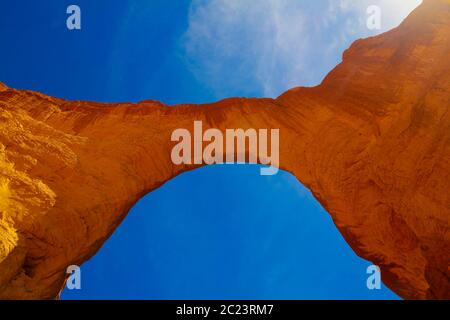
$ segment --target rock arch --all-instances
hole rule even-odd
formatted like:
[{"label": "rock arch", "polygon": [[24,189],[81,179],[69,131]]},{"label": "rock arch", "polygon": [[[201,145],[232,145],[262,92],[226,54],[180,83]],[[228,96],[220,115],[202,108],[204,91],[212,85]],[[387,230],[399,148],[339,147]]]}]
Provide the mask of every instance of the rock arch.
[{"label": "rock arch", "polygon": [[176,128],[189,127],[193,120],[202,120],[205,127],[230,128],[280,129],[280,156],[281,168],[292,173],[308,187],[329,213],[349,244],[359,255],[381,267],[384,282],[403,298],[450,298],[449,256],[450,252],[450,111],[450,3],[445,0],[427,0],[397,28],[379,36],[355,42],[344,54],[343,61],[315,88],[293,88],[276,99],[234,98],[211,104],[167,106],[155,101],[144,101],[137,104],[105,104],[57,99],[37,92],[15,90],[0,84],[0,298],[52,298],[57,296],[65,280],[65,268],[71,264],[80,264],[94,254],[114,230],[138,199],[180,173],[197,166],[174,166],[170,160],[171,132]]}]

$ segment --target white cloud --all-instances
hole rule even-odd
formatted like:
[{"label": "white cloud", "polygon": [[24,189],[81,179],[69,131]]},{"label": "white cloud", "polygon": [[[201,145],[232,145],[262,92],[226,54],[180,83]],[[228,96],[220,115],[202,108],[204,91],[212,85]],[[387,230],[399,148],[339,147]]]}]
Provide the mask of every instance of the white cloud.
[{"label": "white cloud", "polygon": [[301,85],[313,85],[319,83],[323,76],[339,61],[343,50],[355,39],[375,34],[366,28],[367,6],[378,5],[382,8],[382,32],[398,25],[421,1],[417,0],[283,0],[194,0],[190,8],[188,29],[183,38],[183,46],[186,59],[196,76],[214,91],[219,98],[231,95],[263,95],[273,97],[294,86]]}]

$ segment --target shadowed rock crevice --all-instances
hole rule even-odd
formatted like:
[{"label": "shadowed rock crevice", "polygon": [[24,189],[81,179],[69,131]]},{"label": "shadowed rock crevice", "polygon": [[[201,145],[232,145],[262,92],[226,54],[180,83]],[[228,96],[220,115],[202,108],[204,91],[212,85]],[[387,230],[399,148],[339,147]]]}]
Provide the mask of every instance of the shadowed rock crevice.
[{"label": "shadowed rock crevice", "polygon": [[105,104],[57,99],[36,92],[15,90],[0,84],[0,298],[52,298],[57,296],[65,281],[67,265],[83,263],[97,252],[138,199],[177,175],[196,166],[174,166],[170,157],[172,147],[171,134],[176,128],[192,128],[194,120],[202,120],[204,128],[280,129],[280,156],[281,168],[292,173],[308,188],[330,214],[343,236],[357,254],[381,267],[384,282],[403,298],[450,298],[449,262],[450,258],[450,112],[450,2],[442,0],[428,0],[410,15],[398,28],[379,36],[355,42],[344,54],[344,60],[315,88],[294,88],[276,99],[255,99],[231,98],[213,104],[168,106],[150,100],[136,104]]}]

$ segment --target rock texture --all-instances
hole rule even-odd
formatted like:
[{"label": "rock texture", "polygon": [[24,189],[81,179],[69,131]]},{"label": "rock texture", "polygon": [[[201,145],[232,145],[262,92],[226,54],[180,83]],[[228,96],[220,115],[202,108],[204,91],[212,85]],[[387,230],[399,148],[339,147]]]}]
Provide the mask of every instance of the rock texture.
[{"label": "rock texture", "polygon": [[294,88],[276,99],[252,99],[234,98],[207,105],[181,105],[170,107],[154,101],[144,101],[138,104],[105,104],[57,99],[40,93],[16,90],[0,85],[0,298],[13,299],[55,298],[64,284],[66,266],[85,262],[101,247],[138,199],[170,179],[195,166],[174,166],[170,160],[172,131],[177,128],[191,128],[194,120],[203,120],[204,127],[229,128],[280,128],[281,168],[291,172],[309,188],[330,214],[347,241],[358,254],[380,266],[384,282],[402,297],[411,299],[450,298],[450,38],[450,2],[446,0],[427,0],[397,28],[380,36],[357,41],[344,53],[343,62],[326,77],[321,85],[313,88]]}]

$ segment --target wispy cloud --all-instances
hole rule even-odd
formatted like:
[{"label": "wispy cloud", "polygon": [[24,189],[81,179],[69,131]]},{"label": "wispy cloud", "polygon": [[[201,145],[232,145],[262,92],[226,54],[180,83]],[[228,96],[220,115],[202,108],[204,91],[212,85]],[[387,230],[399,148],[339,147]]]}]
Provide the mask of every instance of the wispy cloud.
[{"label": "wispy cloud", "polygon": [[[415,0],[320,0],[313,1],[293,0],[194,0],[190,8],[188,28],[183,38],[183,48],[187,63],[200,81],[208,85],[216,94],[218,98],[233,95],[256,95],[275,96],[296,85],[316,85],[323,77],[340,59],[342,51],[355,39],[386,31],[398,25],[421,1]],[[379,5],[382,10],[382,29],[375,32],[367,29],[366,24],[367,15],[366,10],[369,5]]]}]

